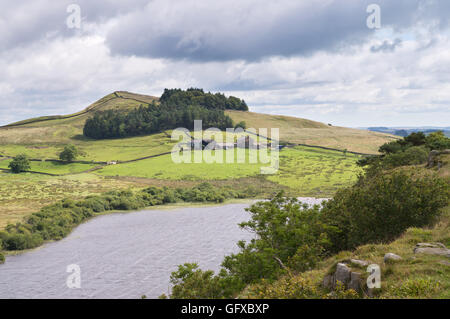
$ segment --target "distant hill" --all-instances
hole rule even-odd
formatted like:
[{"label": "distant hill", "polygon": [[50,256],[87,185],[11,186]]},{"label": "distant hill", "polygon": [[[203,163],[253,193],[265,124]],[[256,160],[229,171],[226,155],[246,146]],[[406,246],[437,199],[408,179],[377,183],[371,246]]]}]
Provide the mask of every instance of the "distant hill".
[{"label": "distant hill", "polygon": [[404,137],[412,133],[421,131],[427,134],[438,131],[443,131],[446,136],[450,138],[450,127],[439,127],[425,126],[423,127],[373,127],[363,128],[371,131],[384,133]]},{"label": "distant hill", "polygon": [[[242,121],[246,122],[247,127],[260,128],[279,128],[281,141],[299,144],[313,145],[365,153],[377,153],[379,146],[396,138],[392,135],[379,132],[373,132],[365,130],[331,126],[318,122],[300,118],[240,111],[226,110],[225,113],[231,117],[235,123]],[[96,112],[112,109],[126,111],[158,100],[158,97],[121,91],[117,91],[106,96],[95,102],[80,112],[68,115],[48,116],[24,120],[0,127],[0,144],[20,144],[24,145],[35,144],[60,144],[84,140],[82,134],[85,121]]]}]

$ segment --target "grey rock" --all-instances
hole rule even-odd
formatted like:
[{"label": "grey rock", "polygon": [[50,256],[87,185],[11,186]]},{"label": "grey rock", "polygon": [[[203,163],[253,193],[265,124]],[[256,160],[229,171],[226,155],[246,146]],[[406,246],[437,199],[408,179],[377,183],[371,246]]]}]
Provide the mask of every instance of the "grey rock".
[{"label": "grey rock", "polygon": [[351,269],[346,265],[342,263],[338,263],[336,267],[335,280],[336,281],[338,281],[344,284],[345,285],[347,285],[350,280],[351,276]]},{"label": "grey rock", "polygon": [[350,262],[353,264],[363,267],[365,267],[369,265],[369,262],[367,261],[355,259],[350,259]]},{"label": "grey rock", "polygon": [[443,244],[438,242],[434,243],[420,243],[416,244],[415,248],[445,248],[447,247]]},{"label": "grey rock", "polygon": [[448,249],[441,243],[418,243],[412,251],[416,254],[421,254],[419,253],[426,254],[439,255],[443,256],[448,257],[450,258],[450,249]]},{"label": "grey rock", "polygon": [[351,276],[350,281],[348,285],[348,289],[352,289],[356,291],[356,292],[360,292],[361,288],[361,274],[357,272],[351,272]]},{"label": "grey rock", "polygon": [[392,253],[389,253],[385,254],[384,259],[385,264],[387,262],[400,260],[403,258],[400,256]]},{"label": "grey rock", "polygon": [[331,275],[326,275],[323,280],[323,286],[324,288],[328,288],[328,289],[332,287],[333,285],[333,276]]}]

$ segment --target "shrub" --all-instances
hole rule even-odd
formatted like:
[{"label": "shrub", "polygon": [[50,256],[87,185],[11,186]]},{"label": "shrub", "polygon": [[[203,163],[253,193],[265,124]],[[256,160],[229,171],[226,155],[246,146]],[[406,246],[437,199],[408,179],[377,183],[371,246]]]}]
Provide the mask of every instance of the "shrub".
[{"label": "shrub", "polygon": [[383,166],[386,170],[386,168],[392,168],[400,166],[411,165],[416,165],[425,163],[428,159],[429,149],[424,146],[414,146],[401,151],[391,154],[386,155],[383,161]]},{"label": "shrub", "polygon": [[431,225],[439,215],[440,209],[448,205],[449,189],[448,181],[429,176],[416,179],[403,172],[396,172],[387,175],[381,174],[370,179],[362,179],[358,185],[338,192],[333,199],[325,203],[322,213],[325,222],[336,227],[340,231],[328,233],[333,245],[332,252],[354,248],[359,245],[369,243],[376,243],[390,241],[394,239],[410,227],[420,227]]},{"label": "shrub", "polygon": [[34,248],[42,244],[43,240],[41,236],[40,235],[36,233],[32,234],[28,234],[14,233],[15,234],[11,234],[6,238],[5,243],[5,248],[8,250],[22,250],[27,249]]},{"label": "shrub", "polygon": [[28,158],[27,155],[23,154],[19,154],[21,155],[18,155],[10,162],[8,167],[10,168],[13,173],[18,173],[26,171],[30,169],[30,163]]},{"label": "shrub", "polygon": [[74,160],[75,160],[79,153],[77,149],[74,145],[69,145],[65,146],[63,151],[60,153],[59,158],[63,161],[70,162]]},{"label": "shrub", "polygon": [[197,264],[192,264],[186,263],[186,264],[178,266],[178,271],[172,273],[169,281],[173,284],[172,293],[172,298],[180,299],[187,298],[220,298],[220,293],[219,287],[217,284],[217,277],[214,277],[214,271],[203,271],[199,269]]},{"label": "shrub", "polygon": [[0,253],[0,264],[3,264],[5,262],[5,258],[3,254]]},{"label": "shrub", "polygon": [[440,150],[449,149],[450,147],[450,138],[446,137],[444,133],[442,131],[438,131],[436,132],[430,133],[426,138],[426,143],[430,149],[435,150]]}]

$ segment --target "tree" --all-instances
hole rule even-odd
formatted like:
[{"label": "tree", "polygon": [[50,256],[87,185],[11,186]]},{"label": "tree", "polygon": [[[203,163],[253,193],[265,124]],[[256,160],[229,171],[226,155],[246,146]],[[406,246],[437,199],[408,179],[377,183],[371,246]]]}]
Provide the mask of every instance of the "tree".
[{"label": "tree", "polygon": [[24,154],[19,154],[21,155],[17,155],[11,162],[8,167],[10,168],[13,173],[18,173],[23,172],[30,169],[30,163],[28,157]]},{"label": "tree", "polygon": [[235,129],[237,128],[241,128],[245,130],[246,128],[246,123],[245,121],[241,121],[235,125]]},{"label": "tree", "polygon": [[78,155],[79,153],[77,149],[74,145],[69,145],[65,146],[63,151],[60,153],[59,158],[64,161],[69,162],[73,161]]},{"label": "tree", "polygon": [[450,138],[446,137],[444,133],[441,131],[435,131],[437,132],[430,133],[426,138],[426,143],[429,148],[433,150],[441,150],[450,148]]}]

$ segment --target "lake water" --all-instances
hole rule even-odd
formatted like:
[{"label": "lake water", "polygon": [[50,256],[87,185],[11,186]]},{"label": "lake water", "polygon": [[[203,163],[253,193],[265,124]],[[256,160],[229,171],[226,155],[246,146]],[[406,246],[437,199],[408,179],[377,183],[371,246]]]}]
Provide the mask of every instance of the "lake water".
[{"label": "lake water", "polygon": [[[37,249],[14,256],[8,256],[5,264],[0,265],[0,298],[139,298],[144,294],[149,298],[156,298],[170,289],[169,278],[172,271],[176,270],[177,265],[187,262],[197,262],[202,269],[218,270],[224,256],[237,251],[236,243],[240,240],[250,240],[254,235],[239,228],[237,224],[249,218],[249,214],[244,210],[250,204],[228,204],[220,206],[191,207],[157,210],[147,210],[98,216],[79,226],[67,237],[60,241],[49,243]],[[67,272],[67,265],[75,264],[80,267],[81,289],[68,289],[66,282],[71,273]],[[320,199],[302,199],[309,203],[320,203]]]}]

